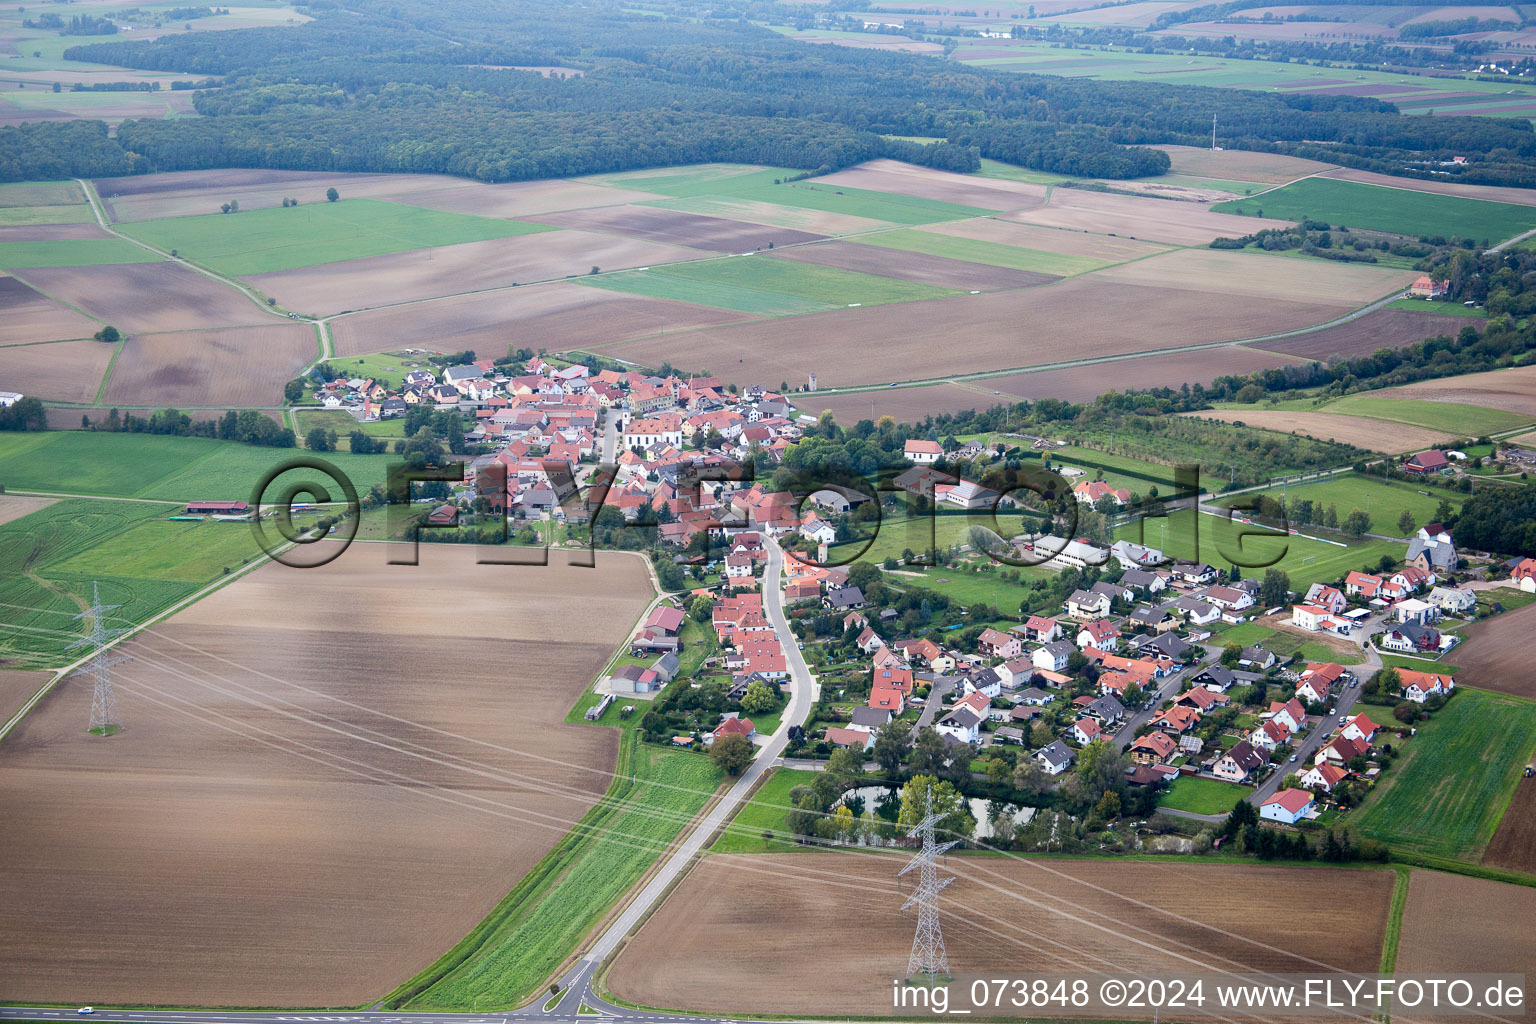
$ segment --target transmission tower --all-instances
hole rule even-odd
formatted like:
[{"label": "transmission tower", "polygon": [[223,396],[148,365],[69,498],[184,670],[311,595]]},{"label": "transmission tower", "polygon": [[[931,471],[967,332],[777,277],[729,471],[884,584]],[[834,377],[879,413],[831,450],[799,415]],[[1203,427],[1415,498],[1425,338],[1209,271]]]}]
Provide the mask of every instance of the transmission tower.
[{"label": "transmission tower", "polygon": [[939,879],[937,859],[958,842],[936,843],[935,827],[944,816],[934,813],[931,787],[927,796],[927,813],[923,820],[908,833],[911,838],[921,838],[922,844],[920,851],[898,875],[905,875],[915,868],[919,870],[917,887],[903,906],[903,911],[915,905],[918,909],[918,920],[907,970],[907,978],[922,975],[932,978],[949,974],[949,966],[938,914],[938,897],[940,892],[954,881],[953,877]]},{"label": "transmission tower", "polygon": [[72,644],[71,648],[91,645],[96,653],[86,668],[93,680],[93,693],[89,730],[106,736],[113,727],[120,728],[122,724],[114,696],[110,671],[111,666],[127,660],[126,656],[110,654],[104,649],[111,639],[127,631],[123,629],[107,629],[105,622],[105,613],[122,606],[101,606],[99,598],[99,584],[93,584],[93,603],[90,609],[76,616],[77,620],[89,617],[93,622],[90,635]]}]

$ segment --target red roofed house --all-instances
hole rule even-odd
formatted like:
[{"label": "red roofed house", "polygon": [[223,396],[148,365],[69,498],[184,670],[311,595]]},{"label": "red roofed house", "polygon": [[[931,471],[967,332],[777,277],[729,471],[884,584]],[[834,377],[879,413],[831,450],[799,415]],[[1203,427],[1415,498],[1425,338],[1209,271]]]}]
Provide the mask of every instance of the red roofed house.
[{"label": "red roofed house", "polygon": [[1428,275],[1421,275],[1410,285],[1409,294],[1414,297],[1432,300],[1438,300],[1443,298],[1449,293],[1449,286],[1448,281],[1436,281]]},{"label": "red roofed house", "polygon": [[1316,764],[1300,775],[1300,780],[1305,787],[1321,789],[1326,792],[1332,792],[1333,788],[1348,777],[1349,773],[1346,769],[1327,762]]},{"label": "red roofed house", "polygon": [[1364,714],[1360,714],[1351,719],[1340,734],[1346,738],[1359,740],[1367,744],[1372,743],[1376,734],[1381,729]]},{"label": "red roofed house", "polygon": [[1299,731],[1304,726],[1306,717],[1304,708],[1298,700],[1294,698],[1283,704],[1274,701],[1270,705],[1270,720],[1283,723],[1288,731],[1293,733]]},{"label": "red roofed house", "polygon": [[925,440],[907,440],[904,446],[904,454],[907,459],[917,464],[930,464],[937,461],[943,454],[943,448],[938,442]]},{"label": "red roofed house", "polygon": [[1443,451],[1434,449],[1416,453],[1403,460],[1402,468],[1404,472],[1417,475],[1423,475],[1431,473],[1441,473],[1449,469],[1449,462]]},{"label": "red roofed house", "polygon": [[1167,734],[1155,731],[1146,734],[1136,740],[1129,749],[1130,756],[1138,764],[1157,764],[1166,763],[1177,751],[1177,745]]},{"label": "red roofed house", "polygon": [[643,625],[643,629],[657,628],[669,635],[677,635],[684,621],[684,613],[679,609],[671,607],[663,606],[657,608],[648,616]]},{"label": "red roofed house", "polygon": [[872,731],[859,730],[837,727],[828,727],[826,731],[826,740],[834,746],[859,748],[866,750],[873,746],[875,735]]},{"label": "red roofed house", "polygon": [[[1024,624],[1024,628],[1027,638],[1043,643],[1047,643],[1058,639],[1060,635],[1059,623],[1053,618],[1031,615]],[[1536,560],[1531,560],[1534,568],[1536,566]]]},{"label": "red roofed house", "polygon": [[1072,728],[1073,737],[1080,746],[1085,746],[1099,738],[1102,732],[1102,728],[1096,720],[1089,718],[1082,718],[1077,720]]},{"label": "red roofed house", "polygon": [[714,729],[708,742],[712,744],[716,740],[728,735],[739,735],[749,739],[755,735],[755,728],[751,720],[733,716],[725,719]]},{"label": "red roofed house", "polygon": [[1288,789],[1278,792],[1260,805],[1260,818],[1293,825],[1307,815],[1314,808],[1315,800],[1310,792],[1300,789]]},{"label": "red roofed house", "polygon": [[1022,642],[1019,637],[1010,635],[989,627],[982,632],[977,641],[978,651],[985,656],[1005,660],[1018,657],[1022,650]]},{"label": "red roofed house", "polygon": [[1402,686],[1402,697],[1407,700],[1422,704],[1431,696],[1447,697],[1456,685],[1452,676],[1445,673],[1431,673],[1399,668],[1398,672]]},{"label": "red roofed house", "polygon": [[1118,647],[1120,638],[1119,630],[1106,619],[1099,619],[1085,623],[1077,635],[1076,640],[1079,648],[1092,647],[1102,651],[1113,651]]}]

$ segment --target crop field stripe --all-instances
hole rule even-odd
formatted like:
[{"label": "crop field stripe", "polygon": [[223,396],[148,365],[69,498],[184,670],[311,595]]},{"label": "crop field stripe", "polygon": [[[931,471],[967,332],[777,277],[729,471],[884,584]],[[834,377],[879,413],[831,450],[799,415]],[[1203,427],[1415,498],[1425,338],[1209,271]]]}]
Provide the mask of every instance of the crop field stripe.
[{"label": "crop field stripe", "polygon": [[728,257],[719,259],[668,265],[654,268],[652,273],[705,283],[716,283],[786,295],[813,302],[824,303],[833,308],[856,303],[867,305],[945,297],[964,294],[957,290],[821,265],[761,257]]},{"label": "crop field stripe", "polygon": [[1261,208],[1266,216],[1296,220],[1304,216],[1353,227],[1370,228],[1412,236],[1429,235],[1487,238],[1495,243],[1536,227],[1536,209],[1513,204],[1311,176],[1260,195],[1214,205],[1212,211],[1254,215]]},{"label": "crop field stripe", "polygon": [[138,263],[160,262],[163,258],[129,242],[115,238],[16,242],[0,242],[0,266],[9,269],[116,265]]},{"label": "crop field stripe", "polygon": [[934,200],[843,186],[832,186],[803,181],[731,193],[742,198],[751,198],[786,206],[796,206],[836,213],[843,213],[901,224],[911,225],[972,218],[998,212],[994,210]]},{"label": "crop field stripe", "polygon": [[930,255],[1011,269],[1070,276],[1109,266],[1110,261],[1026,248],[992,242],[912,229],[904,229],[852,237],[850,242]]},{"label": "crop field stripe", "polygon": [[[690,280],[648,271],[627,271],[579,280],[577,284],[652,298],[683,302],[755,315],[774,316],[826,311],[837,308],[830,304],[742,286]],[[588,350],[604,347],[600,344],[584,346]],[[607,344],[615,344],[634,339],[621,339]]]},{"label": "crop field stripe", "polygon": [[1401,937],[1403,916],[1408,902],[1411,876],[1411,870],[1405,867],[1399,866],[1394,868],[1396,876],[1389,906],[1387,926],[1384,935],[1379,974],[1391,975],[1395,969]]}]

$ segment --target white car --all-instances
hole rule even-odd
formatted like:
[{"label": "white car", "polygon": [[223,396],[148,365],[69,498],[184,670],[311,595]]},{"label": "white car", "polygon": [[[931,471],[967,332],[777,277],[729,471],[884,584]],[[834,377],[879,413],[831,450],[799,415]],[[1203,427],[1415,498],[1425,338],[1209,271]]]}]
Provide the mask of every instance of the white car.
[{"label": "white car", "polygon": [[77,1014],[82,1015],[90,1015],[94,1013],[94,1009],[90,1006],[84,1006],[77,1009]]},{"label": "white car", "polygon": [[1290,762],[1295,762],[1299,760],[1299,754],[1294,754],[1289,758]]}]

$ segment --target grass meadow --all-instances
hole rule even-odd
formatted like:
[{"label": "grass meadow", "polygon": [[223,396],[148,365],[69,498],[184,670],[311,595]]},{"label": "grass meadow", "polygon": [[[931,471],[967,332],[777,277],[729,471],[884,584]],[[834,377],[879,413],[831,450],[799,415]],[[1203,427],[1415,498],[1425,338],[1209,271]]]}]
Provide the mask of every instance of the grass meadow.
[{"label": "grass meadow", "polygon": [[1457,435],[1477,436],[1514,429],[1533,422],[1533,417],[1523,413],[1453,402],[1407,399],[1401,397],[1367,393],[1347,396],[1319,407],[1319,411],[1370,418],[1413,425]]},{"label": "grass meadow", "polygon": [[1083,273],[1110,265],[1108,261],[1093,258],[1019,247],[993,242],[913,229],[903,229],[853,238],[855,242],[881,247],[1024,271],[1069,276]]},{"label": "grass meadow", "polygon": [[1475,860],[1490,840],[1536,745],[1536,703],[1523,699],[1464,688],[1428,722],[1419,724],[1417,736],[1403,745],[1403,752],[1352,820],[1358,832],[1407,851],[1464,860]]},{"label": "grass meadow", "polygon": [[[1275,489],[1264,493],[1278,501],[1283,495],[1287,501],[1310,500],[1323,509],[1333,504],[1342,520],[1356,506],[1368,512],[1373,520],[1370,532],[1394,536],[1407,536],[1396,524],[1402,512],[1407,510],[1414,519],[1414,530],[1431,521],[1442,498],[1449,501],[1453,509],[1458,509],[1466,497],[1458,492],[1433,488],[1419,488],[1410,484],[1348,473],[1322,481]],[[1233,502],[1253,500],[1258,494],[1247,494],[1225,500]]]},{"label": "grass meadow", "polygon": [[1536,208],[1316,177],[1307,178],[1258,196],[1216,204],[1214,211],[1255,215],[1262,209],[1264,217],[1299,220],[1305,217],[1354,228],[1365,228],[1411,236],[1469,237],[1497,242],[1536,227]]},{"label": "grass meadow", "polygon": [[1158,804],[1159,808],[1180,810],[1198,814],[1222,814],[1229,811],[1251,792],[1247,788],[1216,780],[1191,777],[1181,777],[1176,779]]},{"label": "grass meadow", "polygon": [[780,835],[788,833],[787,816],[790,803],[789,793],[795,786],[811,784],[818,773],[814,771],[780,767],[774,770],[739,810],[726,828],[710,848],[710,853],[780,853],[799,849],[798,844],[777,838],[765,838],[762,832],[769,831]]},{"label": "grass meadow", "polygon": [[34,268],[110,265],[159,262],[162,258],[126,240],[117,238],[79,239],[0,242],[0,267],[11,270]]}]

